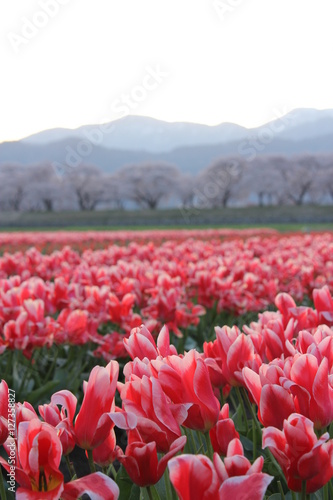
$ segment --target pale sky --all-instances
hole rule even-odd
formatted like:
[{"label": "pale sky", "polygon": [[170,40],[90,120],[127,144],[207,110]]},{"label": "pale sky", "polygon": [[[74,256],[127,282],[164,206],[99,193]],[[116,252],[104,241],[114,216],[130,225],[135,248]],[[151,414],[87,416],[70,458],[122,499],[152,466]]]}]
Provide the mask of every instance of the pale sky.
[{"label": "pale sky", "polygon": [[213,125],[224,122],[233,122],[248,127],[257,126],[300,106],[321,109],[333,108],[332,30],[333,0],[9,0],[0,0],[1,71],[0,82],[0,142],[19,139],[42,130],[58,127],[75,128],[82,125],[107,122],[128,114],[144,115],[168,121],[188,121]]}]

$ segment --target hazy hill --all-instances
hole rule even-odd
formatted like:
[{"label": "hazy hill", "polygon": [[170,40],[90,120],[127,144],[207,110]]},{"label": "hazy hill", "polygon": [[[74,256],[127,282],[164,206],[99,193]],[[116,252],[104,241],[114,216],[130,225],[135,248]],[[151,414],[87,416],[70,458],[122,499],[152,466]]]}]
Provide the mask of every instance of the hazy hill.
[{"label": "hazy hill", "polygon": [[[75,130],[55,129],[41,132],[20,141],[0,143],[0,164],[13,162],[27,165],[42,162],[55,162],[79,166],[80,162],[96,165],[105,171],[111,172],[125,164],[147,161],[166,161],[177,165],[182,171],[197,172],[219,156],[239,154],[250,161],[257,154],[270,154],[325,153],[333,152],[333,110],[321,110],[306,109],[294,111],[281,118],[257,128],[249,129],[232,124],[226,123],[212,127],[204,125],[188,123],[169,123],[145,117],[129,116],[112,123],[112,130],[107,133],[102,133],[99,125],[86,126]],[[86,155],[80,154],[80,144],[82,140],[88,141],[88,145],[91,151]]]}]

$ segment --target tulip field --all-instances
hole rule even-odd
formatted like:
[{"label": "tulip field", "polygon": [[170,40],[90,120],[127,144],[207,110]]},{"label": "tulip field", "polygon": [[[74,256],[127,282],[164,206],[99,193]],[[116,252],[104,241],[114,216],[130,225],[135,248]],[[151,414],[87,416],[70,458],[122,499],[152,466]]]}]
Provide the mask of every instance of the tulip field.
[{"label": "tulip field", "polygon": [[333,232],[281,234],[270,229],[212,230],[186,230],[95,232],[0,233],[0,427],[1,499],[126,500],[229,500],[292,499],[333,500]]}]

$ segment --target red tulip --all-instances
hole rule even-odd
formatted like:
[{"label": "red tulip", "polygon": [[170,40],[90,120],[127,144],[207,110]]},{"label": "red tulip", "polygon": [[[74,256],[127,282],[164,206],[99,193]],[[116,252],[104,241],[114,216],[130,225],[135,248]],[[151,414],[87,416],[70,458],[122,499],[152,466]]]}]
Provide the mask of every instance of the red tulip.
[{"label": "red tulip", "polygon": [[220,482],[213,463],[204,455],[193,455],[184,454],[171,459],[168,464],[169,474],[170,480],[175,489],[180,500],[192,500],[196,499],[205,500],[215,500],[219,498],[219,492]]},{"label": "red tulip", "polygon": [[243,455],[243,450],[239,440],[235,439],[229,443],[227,455],[223,462],[215,452],[213,464],[206,456],[200,455],[183,455],[171,459],[168,465],[171,482],[181,500],[191,500],[196,498],[206,500],[230,500],[230,498],[249,500],[258,499],[263,499],[266,490],[273,477],[261,472],[263,465],[263,457],[259,457],[252,465]]},{"label": "red tulip", "polygon": [[119,486],[110,478],[101,472],[97,472],[85,477],[66,483],[64,487],[64,491],[61,496],[61,500],[76,500],[86,493],[90,498],[94,500],[117,500],[119,496]]},{"label": "red tulip", "polygon": [[101,444],[113,426],[113,422],[109,414],[114,410],[114,400],[119,370],[119,366],[116,361],[112,361],[105,367],[95,366],[90,374],[88,382],[84,386],[84,397],[82,405],[75,421],[74,429],[76,442],[81,447],[87,450],[94,448]]},{"label": "red tulip", "polygon": [[89,340],[88,331],[88,315],[87,311],[77,309],[73,311],[69,309],[63,309],[59,315],[57,321],[60,326],[61,324],[61,333],[57,333],[57,337],[61,337],[63,342],[67,342],[73,344],[79,345],[84,344]]},{"label": "red tulip", "polygon": [[[41,497],[51,500],[56,500],[60,497],[64,487],[63,474],[59,471],[59,467],[62,451],[61,444],[56,431],[53,427],[35,418],[29,421],[21,422],[18,428],[18,435],[17,442],[15,479],[20,485],[17,491],[16,498],[20,500],[28,499],[40,499]],[[0,462],[9,473],[10,470],[10,460],[6,461],[0,457]],[[9,457],[12,456],[10,446],[6,451]],[[41,496],[40,492],[44,492]]]},{"label": "red tulip", "polygon": [[[149,378],[155,375],[155,371],[154,371],[150,362],[147,357],[142,360],[140,360],[137,356],[134,360],[129,362],[124,366],[123,373],[126,382],[133,380],[136,378],[142,379],[144,375]],[[123,383],[118,383],[117,387],[120,392]]]},{"label": "red tulip", "polygon": [[232,498],[241,498],[245,500],[262,499],[268,486],[274,478],[262,472],[264,461],[262,456],[258,457],[251,466],[250,461],[244,456],[242,444],[240,440],[236,438],[229,443],[226,456],[223,462],[217,453],[214,454],[214,464],[219,478],[222,483],[219,492],[219,498],[222,500]]},{"label": "red tulip", "polygon": [[258,407],[258,417],[261,423],[265,426],[272,425],[278,428],[282,428],[284,419],[288,417],[292,413],[296,411],[293,397],[286,388],[281,387],[279,380],[284,374],[281,368],[276,365],[262,365],[259,370],[259,374],[246,367],[243,370],[243,376],[245,384],[251,395]]},{"label": "red tulip", "polygon": [[[2,445],[6,440],[8,436],[8,407],[9,409],[8,386],[7,384],[3,379],[0,384],[0,445]],[[15,405],[14,401],[12,405]],[[14,422],[14,417],[13,420]]]},{"label": "red tulip", "polygon": [[302,355],[296,354],[290,362],[290,370],[287,377],[281,377],[280,382],[281,386],[293,395],[296,411],[307,417],[314,422],[315,428],[319,429],[327,427],[333,420],[333,383],[332,378],[329,373],[328,359],[324,357],[319,363],[317,357],[312,354],[306,354]]},{"label": "red tulip", "polygon": [[264,464],[264,458],[261,456],[256,459],[252,465],[248,459],[244,455],[244,451],[241,442],[238,438],[235,438],[229,442],[227,449],[226,456],[223,461],[218,457],[218,453],[214,455],[214,464],[215,464],[219,475],[223,481],[227,478],[237,476],[248,475],[261,472]]},{"label": "red tulip", "polygon": [[16,429],[18,429],[19,425],[21,422],[33,420],[34,419],[39,417],[31,404],[25,401],[24,403],[16,403]]},{"label": "red tulip", "polygon": [[115,294],[109,293],[107,301],[108,310],[111,322],[121,325],[132,313],[132,309],[135,302],[135,295],[132,293],[128,293],[123,296],[120,301]]},{"label": "red tulip", "polygon": [[319,319],[319,324],[326,324],[333,327],[333,299],[330,293],[328,286],[325,286],[320,289],[313,289],[313,299],[315,308],[318,313]]},{"label": "red tulip", "polygon": [[127,358],[127,353],[123,342],[125,335],[120,333],[116,331],[112,331],[105,335],[94,335],[94,342],[98,344],[99,346],[93,353],[95,357],[102,357],[108,362],[114,359]]},{"label": "red tulip", "polygon": [[284,327],[281,321],[277,321],[271,322],[262,329],[261,334],[262,334],[265,347],[265,355],[266,359],[270,362],[277,358],[281,358],[289,355],[288,346],[287,341],[291,342],[293,338],[294,334],[294,320],[290,319],[287,325]]},{"label": "red tulip", "polygon": [[302,487],[302,481],[306,481],[306,489],[307,493],[311,493],[319,489],[327,483],[333,476],[333,440],[329,440],[329,434],[325,433],[318,439],[314,431],[314,426],[312,421],[302,415],[294,413],[284,422],[282,431],[272,427],[268,427],[263,430],[263,448],[268,447],[280,465],[283,471],[290,489],[294,491],[301,491]]},{"label": "red tulip", "polygon": [[[160,382],[153,377],[149,378],[144,375],[142,379],[136,378],[119,387],[124,409],[135,414],[137,418],[137,425],[135,431],[135,436],[139,433],[141,440],[146,443],[155,441],[158,452],[167,452],[174,441],[181,436],[181,432],[180,425],[182,425],[187,416],[187,409],[189,405],[181,404],[175,404],[168,399],[162,389]],[[129,435],[129,440],[132,441],[132,434],[130,430]]]},{"label": "red tulip", "polygon": [[169,330],[166,325],[162,328],[157,338],[157,345],[148,329],[143,324],[141,326],[132,330],[128,339],[124,338],[124,344],[126,349],[132,360],[137,357],[141,360],[145,358],[152,359],[156,359],[159,355],[164,357],[173,354],[177,354],[176,348],[170,344]]},{"label": "red tulip", "polygon": [[99,466],[104,467],[108,466],[114,462],[117,457],[116,442],[116,436],[113,428],[107,436],[100,445],[93,449],[93,459],[94,463],[98,464]]},{"label": "red tulip", "polygon": [[188,415],[183,425],[192,429],[205,432],[211,429],[216,423],[218,419],[220,405],[213,392],[210,380],[208,369],[203,359],[197,351],[191,350],[183,356],[169,356],[161,360],[152,361],[151,363],[154,369],[156,369],[158,379],[161,384],[163,390],[173,403],[178,404],[188,404]]},{"label": "red tulip", "polygon": [[324,356],[328,359],[330,368],[333,364],[333,330],[326,325],[321,325],[311,333],[306,330],[299,332],[295,345],[288,343],[288,347],[289,353],[293,356],[298,353],[303,354],[311,353],[315,355],[320,362]]},{"label": "red tulip", "polygon": [[181,436],[172,443],[168,452],[159,461],[157,454],[157,447],[155,442],[151,442],[147,444],[142,442],[132,442],[127,447],[124,455],[118,455],[118,459],[124,466],[128,474],[133,482],[141,487],[156,484],[161,478],[166,468],[168,461],[184,448],[186,441],[186,436]]},{"label": "red tulip", "polygon": [[203,346],[204,356],[203,358],[208,369],[211,382],[212,386],[218,388],[223,388],[227,386],[227,382],[222,372],[222,360],[220,356],[218,345],[218,341],[216,340],[213,342],[204,342]]},{"label": "red tulip", "polygon": [[318,315],[316,311],[309,307],[303,306],[297,306],[291,296],[286,293],[281,293],[276,296],[275,303],[283,317],[284,325],[287,326],[289,320],[292,318],[294,319],[294,336],[301,330],[306,329],[312,329],[318,325]]},{"label": "red tulip", "polygon": [[[86,493],[96,500],[117,499],[119,495],[119,489],[115,482],[108,477],[100,473],[93,474],[65,484],[63,476],[59,469],[62,451],[61,443],[58,437],[57,432],[52,426],[36,418],[29,421],[21,422],[18,429],[17,447],[15,451],[15,480],[20,485],[16,493],[16,499],[21,500],[57,500],[61,498],[65,500],[75,500]],[[10,447],[16,443],[14,441],[5,447],[9,457],[7,461],[0,457],[0,462],[9,473],[12,466],[10,457],[14,456]]]},{"label": "red tulip", "polygon": [[287,293],[280,293],[276,296],[275,300],[275,304],[282,316],[284,321],[284,326],[286,326],[290,318],[291,314],[290,315],[290,310],[296,309],[296,304],[293,298]]},{"label": "red tulip", "polygon": [[257,373],[262,362],[260,357],[256,352],[252,341],[250,337],[240,332],[240,330],[235,326],[231,328],[224,326],[223,328],[215,327],[215,330],[217,338],[217,344],[222,363],[222,374],[231,386],[237,386],[244,385],[242,370],[245,366],[252,368]]},{"label": "red tulip", "polygon": [[[58,431],[63,450],[63,454],[66,455],[70,453],[75,447],[73,421],[76,409],[77,399],[69,390],[63,390],[52,395],[50,404],[40,405],[39,408],[39,412],[41,416],[46,422],[55,427]],[[58,405],[62,407],[59,411]]]},{"label": "red tulip", "polygon": [[229,443],[235,438],[239,438],[239,434],[236,430],[233,420],[229,416],[229,405],[225,404],[222,408],[220,412],[218,421],[214,427],[210,431],[210,437],[213,448],[214,451],[221,455],[226,455]]}]

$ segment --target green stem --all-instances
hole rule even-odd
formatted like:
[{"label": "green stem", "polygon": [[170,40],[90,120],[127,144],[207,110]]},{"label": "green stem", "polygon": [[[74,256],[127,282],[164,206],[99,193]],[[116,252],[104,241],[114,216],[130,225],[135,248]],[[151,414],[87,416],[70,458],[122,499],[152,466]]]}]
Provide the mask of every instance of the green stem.
[{"label": "green stem", "polygon": [[151,486],[147,486],[146,489],[148,494],[149,500],[154,500],[153,494],[152,493]]},{"label": "green stem", "polygon": [[208,456],[212,461],[213,459],[214,452],[213,449],[212,444],[210,439],[209,432],[206,432],[204,435],[206,440],[207,448],[207,452]]},{"label": "green stem", "polygon": [[288,487],[284,474],[279,464],[272,453],[269,449],[270,448],[266,448],[265,450],[270,458],[271,461],[274,465],[280,478],[283,483],[285,487]]},{"label": "green stem", "polygon": [[13,366],[13,352],[14,351],[10,350],[6,352],[8,352],[8,356],[9,360],[7,360],[7,364],[5,373],[3,378],[8,384],[9,385],[11,385],[11,382],[10,384],[8,383],[8,379],[9,373]]},{"label": "green stem", "polygon": [[66,462],[72,481],[76,473],[72,464],[70,461],[68,454],[67,456],[66,454],[65,459]]},{"label": "green stem", "polygon": [[255,423],[255,422],[252,418],[252,427],[253,445],[253,461],[255,461],[257,456],[257,431]]},{"label": "green stem", "polygon": [[296,493],[293,491],[291,491],[292,500],[297,500],[296,497]]},{"label": "green stem", "polygon": [[196,454],[196,444],[195,442],[193,433],[191,429],[186,429],[186,432],[187,436],[191,443],[192,453],[195,454]]},{"label": "green stem", "polygon": [[233,408],[233,411],[236,412],[237,408],[237,404],[235,399],[232,393],[233,392],[230,392],[228,397],[230,398]]},{"label": "green stem", "polygon": [[196,453],[198,454],[201,453],[205,453],[205,445],[202,434],[199,430],[196,434],[197,434],[200,446]]},{"label": "green stem", "polygon": [[329,493],[330,493],[331,498],[333,498],[333,489],[332,480],[328,482]]},{"label": "green stem", "polygon": [[189,433],[188,433],[186,428],[184,427],[182,427],[182,435],[183,433],[186,437],[186,442],[184,450],[185,453],[194,453],[190,444],[189,437]]},{"label": "green stem", "polygon": [[262,431],[261,426],[256,413],[254,410],[253,405],[252,405],[247,392],[245,388],[243,387],[242,386],[241,390],[250,412],[253,419],[257,428],[261,436]]},{"label": "green stem", "polygon": [[223,407],[224,403],[223,388],[220,388],[220,398],[221,408]]},{"label": "green stem", "polygon": [[301,500],[305,500],[307,499],[306,490],[306,482],[304,479],[302,482],[302,486],[300,498]]},{"label": "green stem", "polygon": [[22,379],[19,387],[17,393],[18,391],[18,395],[21,395],[22,392],[28,377],[27,378],[28,373],[31,369],[31,367],[26,367],[24,372],[24,376],[22,376]]},{"label": "green stem", "polygon": [[281,482],[282,481],[277,481],[278,488],[280,493],[281,499],[281,500],[285,500],[285,497]]},{"label": "green stem", "polygon": [[248,432],[248,423],[246,411],[244,403],[240,390],[238,386],[235,387],[235,388],[239,403],[240,403],[242,409],[243,417],[244,415],[245,430],[246,436]]},{"label": "green stem", "polygon": [[166,490],[166,500],[172,500],[173,498],[172,492],[171,485],[168,472],[168,468],[166,468],[164,474],[164,478]]},{"label": "green stem", "polygon": [[328,484],[329,483],[326,483],[323,488],[323,500],[329,500]]},{"label": "green stem", "polygon": [[51,364],[45,377],[45,381],[48,381],[51,375],[55,368],[58,357],[59,349],[57,348],[56,352],[53,358],[53,360]]},{"label": "green stem", "polygon": [[6,500],[6,494],[4,484],[4,480],[2,470],[2,468],[0,468],[1,479],[0,480],[0,490],[1,500]]},{"label": "green stem", "polygon": [[114,467],[112,463],[111,463],[108,468],[107,471],[107,475],[109,476],[111,472],[113,476],[114,481],[115,479],[116,481],[117,473],[117,472]]},{"label": "green stem", "polygon": [[93,459],[93,451],[91,450],[87,450],[88,456],[89,465],[91,473],[92,473],[96,472],[96,468]]}]

